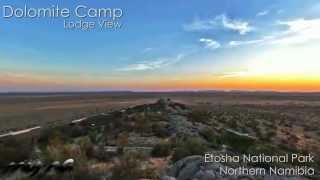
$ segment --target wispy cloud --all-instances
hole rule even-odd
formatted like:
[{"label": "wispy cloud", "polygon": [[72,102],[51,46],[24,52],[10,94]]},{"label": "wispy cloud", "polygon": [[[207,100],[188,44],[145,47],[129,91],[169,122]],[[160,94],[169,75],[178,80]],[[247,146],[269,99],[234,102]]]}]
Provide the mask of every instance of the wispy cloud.
[{"label": "wispy cloud", "polygon": [[229,30],[237,32],[242,35],[244,35],[250,32],[254,29],[249,23],[249,22],[239,19],[233,19],[224,14],[221,14],[212,19],[203,19],[195,18],[193,22],[189,24],[186,24],[182,27],[187,31],[205,31],[217,29],[222,29]]},{"label": "wispy cloud", "polygon": [[221,47],[221,44],[218,42],[212,39],[206,38],[203,38],[199,39],[199,42],[203,43],[206,49],[207,48],[213,50]]},{"label": "wispy cloud", "polygon": [[247,33],[252,31],[253,29],[254,28],[250,26],[248,22],[240,20],[232,19],[229,18],[225,15],[220,15],[220,16],[216,18],[221,19],[223,26],[224,27],[231,30],[236,31],[240,34],[242,35],[247,34]]},{"label": "wispy cloud", "polygon": [[281,37],[274,40],[273,43],[280,44],[299,44],[308,42],[316,40],[320,40],[320,18],[316,19],[308,19],[310,20],[302,19],[298,19],[290,21],[282,21],[278,24],[283,25],[288,27],[288,29],[287,30],[283,32]]},{"label": "wispy cloud", "polygon": [[216,21],[214,20],[216,19],[207,19],[203,20],[198,18],[195,18],[192,22],[188,24],[184,24],[183,26],[184,30],[189,31],[206,31],[216,29],[218,25]]},{"label": "wispy cloud", "polygon": [[258,12],[256,15],[257,17],[262,16],[268,15],[269,14],[269,10],[263,10],[265,11]]},{"label": "wispy cloud", "polygon": [[145,61],[132,64],[129,65],[125,67],[118,69],[118,71],[141,71],[152,70],[162,68],[176,63],[183,59],[185,56],[184,54],[180,54],[173,58],[160,58],[154,61]]},{"label": "wispy cloud", "polygon": [[274,36],[265,36],[260,39],[258,39],[243,41],[231,41],[229,42],[229,46],[233,46],[232,47],[236,46],[249,45],[260,44],[264,44],[274,39],[276,37]]},{"label": "wispy cloud", "polygon": [[223,73],[218,75],[214,75],[217,76],[219,78],[228,78],[239,77],[248,76],[250,73],[247,71],[240,71],[236,72],[231,72]]},{"label": "wispy cloud", "polygon": [[142,53],[146,53],[151,51],[155,49],[151,47],[148,47],[144,49],[143,48]]},{"label": "wispy cloud", "polygon": [[265,36],[259,39],[250,40],[246,41],[230,41],[229,44],[231,46],[251,45],[254,44],[262,44],[285,45],[300,44],[310,42],[317,40],[320,40],[320,19],[308,19],[310,20],[302,19],[295,19],[297,20],[285,21],[281,21],[277,22],[278,27],[279,26],[286,26],[287,28],[286,30],[279,32],[269,36]]}]

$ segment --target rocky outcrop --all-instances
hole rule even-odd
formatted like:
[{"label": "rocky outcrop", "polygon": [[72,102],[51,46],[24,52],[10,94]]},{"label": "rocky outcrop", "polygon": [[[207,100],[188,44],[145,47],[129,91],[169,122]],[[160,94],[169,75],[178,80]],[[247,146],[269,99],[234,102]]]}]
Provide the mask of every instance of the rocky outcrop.
[{"label": "rocky outcrop", "polygon": [[138,134],[131,133],[128,138],[128,146],[137,146],[152,147],[160,143],[161,141],[161,139],[155,136],[145,137],[137,135]]}]

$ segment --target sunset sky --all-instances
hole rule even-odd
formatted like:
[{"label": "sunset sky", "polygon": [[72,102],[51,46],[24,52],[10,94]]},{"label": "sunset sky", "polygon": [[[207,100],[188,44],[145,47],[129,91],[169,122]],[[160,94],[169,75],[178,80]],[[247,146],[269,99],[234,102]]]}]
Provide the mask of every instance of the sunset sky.
[{"label": "sunset sky", "polygon": [[[41,1],[1,0],[0,39],[0,92],[27,91],[91,91],[116,90],[159,91],[182,90],[262,90],[285,91],[320,91],[320,0],[315,0],[168,0],[154,1],[146,0],[128,1],[110,0],[106,1],[92,0],[71,0],[65,1],[53,0]],[[72,9],[76,6],[81,4],[96,8],[103,7],[113,7],[122,8],[124,13],[121,20],[123,27],[117,30],[97,29],[87,31],[63,29],[63,18],[43,18],[39,19],[17,18],[6,19],[2,17],[3,5],[11,5],[17,7],[23,7],[27,1],[28,7],[49,7],[54,4]],[[97,21],[102,19],[93,19]]]}]

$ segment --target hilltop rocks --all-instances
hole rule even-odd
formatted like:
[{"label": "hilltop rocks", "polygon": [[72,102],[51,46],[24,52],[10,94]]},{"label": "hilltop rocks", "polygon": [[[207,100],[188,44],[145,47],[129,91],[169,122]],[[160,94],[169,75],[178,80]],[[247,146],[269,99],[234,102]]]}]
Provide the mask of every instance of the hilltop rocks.
[{"label": "hilltop rocks", "polygon": [[225,129],[225,132],[231,135],[241,137],[245,139],[256,140],[257,140],[257,138],[253,136],[248,135],[250,134],[245,133],[241,133],[231,129],[226,128],[228,129]]},{"label": "hilltop rocks", "polygon": [[146,104],[138,106],[133,107],[126,110],[126,113],[130,114],[140,112],[155,112],[160,114],[165,113],[176,113],[183,114],[187,112],[188,111],[187,107],[183,104],[172,101],[169,99],[161,98],[156,102],[152,104]]},{"label": "hilltop rocks", "polygon": [[188,108],[183,104],[171,101],[171,99],[167,98],[168,99],[162,98],[158,100],[154,105],[158,105],[160,109],[172,110],[181,111],[185,110]]},{"label": "hilltop rocks", "polygon": [[[238,115],[234,117],[225,113],[225,109],[220,109],[216,112],[209,109],[204,109],[193,106],[189,107],[167,99],[161,99],[154,103],[136,106],[93,116],[86,119],[80,119],[72,126],[63,126],[54,129],[62,133],[61,139],[67,138],[61,143],[61,147],[71,152],[78,152],[80,159],[83,155],[89,161],[78,165],[86,167],[92,167],[101,162],[108,163],[108,168],[94,174],[97,178],[106,180],[117,173],[124,175],[130,179],[137,179],[136,177],[148,179],[173,180],[307,180],[306,178],[298,177],[227,175],[222,173],[220,169],[254,166],[256,165],[236,162],[205,163],[202,155],[206,152],[211,152],[214,156],[227,153],[231,155],[247,154],[259,150],[274,152],[274,147],[260,141],[261,137],[246,128],[248,124],[244,122],[239,129],[238,119],[250,120],[249,118]],[[73,170],[74,159],[69,159],[63,163],[57,162],[43,166],[37,162],[33,167],[42,166],[41,171],[36,171],[41,175],[60,175],[60,171]],[[54,146],[47,142],[50,138],[61,137],[51,132],[46,132],[43,142],[43,152]],[[6,174],[9,178],[18,176],[27,176],[31,173],[24,173],[20,170]],[[114,175],[113,179],[121,179]],[[84,151],[77,151],[83,147]],[[112,169],[115,165],[119,169]],[[59,150],[61,154],[66,153]],[[17,163],[11,166],[16,167]],[[256,123],[251,126],[256,127]],[[74,158],[78,160],[78,155]],[[81,171],[80,176],[84,175]]]},{"label": "hilltop rocks", "polygon": [[128,139],[128,146],[139,146],[152,147],[161,142],[161,139],[154,136],[146,137],[139,136],[133,133],[131,134],[130,135]]},{"label": "hilltop rocks", "polygon": [[170,115],[169,118],[169,130],[170,134],[185,134],[192,135],[198,133],[195,131],[196,127],[194,127],[192,123],[184,116],[178,115]]}]

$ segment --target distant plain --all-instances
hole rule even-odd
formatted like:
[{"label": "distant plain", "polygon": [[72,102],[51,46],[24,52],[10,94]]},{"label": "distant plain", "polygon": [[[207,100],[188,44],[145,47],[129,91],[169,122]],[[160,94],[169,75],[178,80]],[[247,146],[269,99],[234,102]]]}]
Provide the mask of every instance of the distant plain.
[{"label": "distant plain", "polygon": [[69,93],[6,93],[0,94],[0,133],[32,127],[37,125],[44,126],[53,126],[70,122],[73,120],[92,115],[97,114],[141,104],[151,103],[162,97],[169,98],[175,101],[181,102],[192,105],[213,106],[219,105],[230,106],[237,106],[262,109],[268,111],[277,111],[283,113],[289,114],[296,117],[302,117],[306,122],[311,121],[320,124],[320,93],[286,93],[264,92],[220,92],[211,91],[207,92],[172,92],[168,93],[134,92],[115,92]]}]

